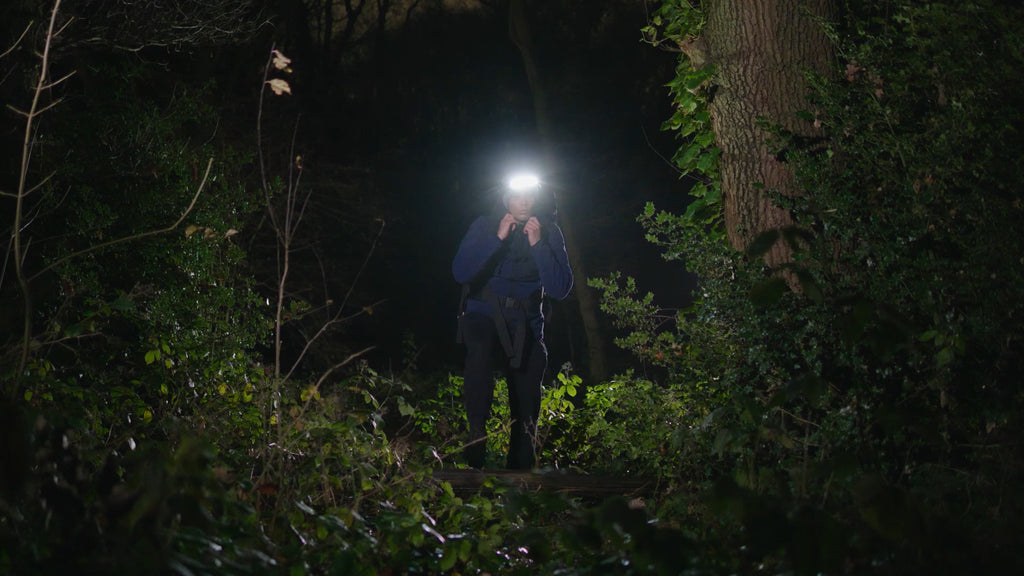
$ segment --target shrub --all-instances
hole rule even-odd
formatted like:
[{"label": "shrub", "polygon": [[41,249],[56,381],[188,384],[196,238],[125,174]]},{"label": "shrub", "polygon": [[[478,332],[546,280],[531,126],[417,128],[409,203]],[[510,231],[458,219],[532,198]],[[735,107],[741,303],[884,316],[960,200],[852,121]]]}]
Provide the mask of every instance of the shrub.
[{"label": "shrub", "polygon": [[[1018,535],[1014,489],[1022,471],[1019,450],[1021,397],[1013,375],[1020,369],[1021,236],[1024,212],[1012,186],[1021,176],[1019,97],[1002,89],[1020,82],[1019,9],[1002,3],[847,2],[842,21],[827,25],[842,60],[834,78],[811,77],[814,96],[802,118],[825,128],[827,139],[810,143],[773,127],[777,155],[790,163],[805,194],[791,199],[766,191],[793,214],[798,227],[767,232],[762,240],[785,239],[795,251],[789,270],[801,288],[798,294],[760,265],[757,241],[748,254],[734,253],[722,244],[715,213],[706,213],[706,202],[680,216],[648,210],[639,218],[669,259],[682,261],[702,278],[695,306],[666,324],[651,296],[639,297],[634,282],[613,276],[593,283],[605,291],[603,308],[629,333],[619,343],[669,370],[663,390],[704,390],[713,383],[715,393],[690,395],[689,412],[709,416],[690,440],[711,448],[696,454],[723,459],[732,472],[719,477],[702,513],[715,512],[708,536],[721,547],[747,546],[737,562],[805,573],[847,569],[897,573],[930,569],[957,570],[1009,561]],[[676,90],[677,101],[686,118],[694,118],[700,103]],[[684,67],[677,82],[696,71]],[[942,543],[959,541],[955,551]]]}]

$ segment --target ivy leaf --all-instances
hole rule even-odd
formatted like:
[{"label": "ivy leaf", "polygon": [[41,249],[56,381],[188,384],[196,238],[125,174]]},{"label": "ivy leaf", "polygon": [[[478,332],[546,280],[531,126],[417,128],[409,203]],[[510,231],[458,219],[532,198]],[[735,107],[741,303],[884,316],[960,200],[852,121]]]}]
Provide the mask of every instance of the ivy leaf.
[{"label": "ivy leaf", "polygon": [[[713,187],[706,189],[704,196],[705,199],[708,204],[713,204],[718,203],[721,199],[721,190],[719,186],[713,186]],[[718,151],[716,150],[713,155],[717,158]]]},{"label": "ivy leaf", "polygon": [[696,163],[696,167],[699,172],[703,173],[707,173],[713,164],[715,160],[715,156],[711,154],[702,154]]},{"label": "ivy leaf", "polygon": [[713,144],[715,140],[715,134],[710,130],[708,130],[699,134],[694,138],[694,142],[699,146],[703,147],[707,147]]}]

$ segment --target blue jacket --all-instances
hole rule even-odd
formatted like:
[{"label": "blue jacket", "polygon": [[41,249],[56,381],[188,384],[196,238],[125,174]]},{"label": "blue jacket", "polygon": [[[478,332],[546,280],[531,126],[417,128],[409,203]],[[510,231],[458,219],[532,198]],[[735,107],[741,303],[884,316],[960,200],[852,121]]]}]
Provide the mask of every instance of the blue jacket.
[{"label": "blue jacket", "polygon": [[[553,220],[541,218],[542,232],[541,240],[531,247],[522,227],[516,227],[503,242],[496,236],[500,219],[483,215],[474,221],[463,238],[452,264],[453,275],[458,283],[479,286],[487,285],[498,297],[510,297],[520,300],[536,299],[537,305],[525,311],[535,339],[543,340],[543,316],[540,296],[542,287],[544,295],[560,300],[567,296],[573,285],[573,277],[569,264],[562,232]],[[492,318],[492,306],[479,298],[479,291],[475,290],[466,302],[466,313],[479,313]],[[517,321],[511,314],[506,314],[506,319],[511,322]]]}]

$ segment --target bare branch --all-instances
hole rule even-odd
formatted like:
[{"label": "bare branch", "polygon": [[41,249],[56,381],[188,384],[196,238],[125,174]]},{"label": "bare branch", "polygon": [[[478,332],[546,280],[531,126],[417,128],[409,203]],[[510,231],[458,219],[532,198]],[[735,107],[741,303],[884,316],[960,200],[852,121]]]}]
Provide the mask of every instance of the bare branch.
[{"label": "bare branch", "polygon": [[17,115],[24,117],[29,117],[29,113],[18,108],[8,103],[7,108],[13,112]]},{"label": "bare branch", "polygon": [[[371,346],[351,354],[342,361],[336,364],[323,373],[317,381],[312,387],[312,392],[308,397],[306,401],[303,405],[299,414],[294,419],[295,422],[301,421],[313,400],[317,397],[320,387],[323,383],[334,371],[347,365],[375,347]],[[266,469],[263,473],[266,474]]]},{"label": "bare branch", "polygon": [[54,30],[61,0],[56,0],[52,9],[46,36],[39,75],[29,111],[26,115],[26,125],[24,131],[19,179],[15,205],[14,220],[12,226],[12,238],[15,273],[22,295],[24,312],[21,356],[16,377],[20,380],[27,366],[32,328],[31,309],[31,294],[28,287],[29,279],[26,278],[23,267],[24,254],[27,250],[22,245],[22,222],[24,214],[24,202],[34,131],[33,121],[37,115],[40,100],[49,71],[50,51],[54,34]]},{"label": "bare branch", "polygon": [[382,236],[386,223],[385,221],[381,220],[381,225],[368,253],[360,267],[341,304],[340,308],[343,309],[348,302],[354,289],[366,268],[375,249],[377,244]]},{"label": "bare branch", "polygon": [[30,22],[22,33],[16,41],[6,50],[0,55],[0,59],[5,57],[16,49],[32,27],[35,22]]},{"label": "bare branch", "polygon": [[9,239],[2,266],[0,266],[0,286],[5,285],[5,280],[11,253],[12,253],[11,246],[13,242],[13,233]]},{"label": "bare branch", "polygon": [[7,80],[7,79],[11,77],[16,69],[17,68],[12,66],[5,72],[2,78],[0,78],[0,85],[4,84]]},{"label": "bare branch", "polygon": [[147,48],[164,47],[215,46],[243,40],[252,36],[269,23],[258,3],[253,0],[181,0],[170,6],[160,0],[97,0],[74,7],[84,24],[79,24],[87,36],[71,41],[76,44],[91,44],[128,52],[138,52]]},{"label": "bare branch", "polygon": [[57,106],[63,102],[63,98],[59,98],[51,103],[33,112],[33,116],[37,117],[41,115],[47,111]]},{"label": "bare branch", "polygon": [[[280,235],[280,228],[277,223],[276,216],[272,208],[269,183],[263,151],[262,125],[263,109],[269,72],[273,61],[272,55],[267,61],[265,66],[258,105],[256,131],[257,129],[257,152],[260,169],[261,184],[264,192],[265,200],[272,226],[277,234]],[[273,54],[275,50],[272,45],[270,54]]]},{"label": "bare branch", "polygon": [[[23,193],[26,197],[31,194],[46,184],[56,173],[56,171],[53,171],[45,177],[37,184]],[[17,196],[16,195],[8,193],[1,193],[6,195]]]},{"label": "bare branch", "polygon": [[375,348],[374,346],[370,346],[351,354],[341,362],[336,364],[324,372],[317,381],[314,386],[314,390],[319,390],[319,388],[329,375],[334,372],[334,371],[347,365],[352,361],[360,357]]},{"label": "bare branch", "polygon": [[[315,335],[308,340],[297,358],[283,380],[287,381],[297,368],[299,364],[313,343],[325,334],[329,328],[339,323],[345,322],[362,314],[366,308],[355,314],[347,317],[343,316],[344,308],[375,250],[377,244],[383,233],[385,224],[382,220],[380,229],[372,244],[343,301],[339,307],[338,311],[332,319],[324,323]],[[379,304],[384,301],[380,301],[370,306],[370,309]]]},{"label": "bare branch", "polygon": [[60,27],[60,29],[53,33],[53,37],[58,37],[75,19],[76,18],[72,17]]},{"label": "bare branch", "polygon": [[45,91],[52,88],[62,83],[68,79],[76,73],[75,71],[71,71],[63,77],[55,81],[45,85],[42,87]]},{"label": "bare branch", "polygon": [[166,227],[116,239],[96,245],[90,247],[66,256],[48,265],[29,277],[29,281],[34,280],[44,273],[73,259],[92,252],[120,244],[173,231],[185,220],[194,207],[206,184],[214,159],[210,157],[204,175],[188,206],[176,222]]}]

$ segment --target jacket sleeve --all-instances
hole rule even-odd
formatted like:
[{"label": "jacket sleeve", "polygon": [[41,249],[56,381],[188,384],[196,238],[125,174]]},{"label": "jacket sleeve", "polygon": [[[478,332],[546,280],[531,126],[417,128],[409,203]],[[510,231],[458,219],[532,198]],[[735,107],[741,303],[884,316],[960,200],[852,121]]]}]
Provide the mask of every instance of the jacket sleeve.
[{"label": "jacket sleeve", "polygon": [[455,280],[460,284],[466,284],[470,282],[481,272],[488,261],[498,250],[502,244],[497,235],[497,230],[486,217],[478,217],[470,226],[460,244],[452,264],[452,270]]},{"label": "jacket sleeve", "polygon": [[563,299],[569,294],[574,282],[573,275],[569,263],[563,235],[559,227],[555,223],[547,224],[545,237],[531,248],[534,258],[540,274],[541,283],[547,295],[559,300]]}]

